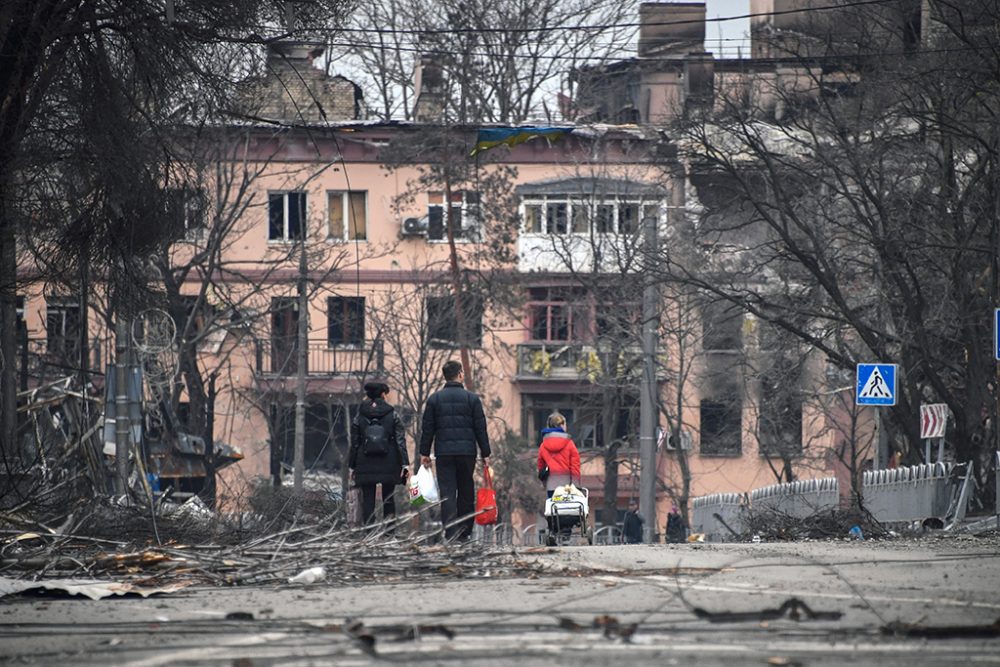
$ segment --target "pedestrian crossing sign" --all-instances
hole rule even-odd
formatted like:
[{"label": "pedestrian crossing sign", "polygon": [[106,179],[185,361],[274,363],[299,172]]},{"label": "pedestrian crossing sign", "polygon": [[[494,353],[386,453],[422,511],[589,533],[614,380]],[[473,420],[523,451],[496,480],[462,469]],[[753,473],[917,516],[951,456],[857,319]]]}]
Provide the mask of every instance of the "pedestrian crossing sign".
[{"label": "pedestrian crossing sign", "polygon": [[892,406],[896,404],[896,364],[857,364],[856,405]]}]

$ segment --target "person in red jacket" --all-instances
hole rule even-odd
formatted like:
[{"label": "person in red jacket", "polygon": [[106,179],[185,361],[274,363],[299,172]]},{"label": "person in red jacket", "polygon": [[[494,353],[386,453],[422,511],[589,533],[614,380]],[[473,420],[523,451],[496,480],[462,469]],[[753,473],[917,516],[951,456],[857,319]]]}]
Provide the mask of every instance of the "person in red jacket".
[{"label": "person in red jacket", "polygon": [[542,430],[542,439],[538,456],[538,469],[542,479],[544,475],[543,470],[548,468],[548,475],[545,479],[548,498],[552,497],[554,490],[558,487],[566,484],[573,483],[579,486],[581,481],[580,455],[575,444],[566,432],[566,421],[564,416],[558,413],[554,413],[547,418],[547,428]]}]

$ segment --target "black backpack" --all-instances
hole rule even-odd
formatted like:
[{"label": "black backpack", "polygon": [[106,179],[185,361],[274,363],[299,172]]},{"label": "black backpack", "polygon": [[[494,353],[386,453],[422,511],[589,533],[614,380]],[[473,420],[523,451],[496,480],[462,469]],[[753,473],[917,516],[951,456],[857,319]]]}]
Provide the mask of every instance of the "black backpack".
[{"label": "black backpack", "polygon": [[384,456],[388,454],[389,450],[389,434],[383,422],[385,416],[381,417],[364,418],[366,422],[363,434],[363,450],[366,456]]}]

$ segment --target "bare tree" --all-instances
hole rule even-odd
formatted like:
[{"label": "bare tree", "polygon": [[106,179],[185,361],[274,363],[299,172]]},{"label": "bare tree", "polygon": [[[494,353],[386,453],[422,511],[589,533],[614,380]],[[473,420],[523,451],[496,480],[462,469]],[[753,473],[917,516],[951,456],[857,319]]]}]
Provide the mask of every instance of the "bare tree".
[{"label": "bare tree", "polygon": [[[233,83],[251,70],[257,47],[278,26],[284,3],[261,2],[176,4],[140,1],[95,0],[76,3],[42,2],[7,2],[0,11],[0,52],[6,65],[0,80],[4,102],[0,108],[0,274],[0,402],[2,454],[8,465],[17,439],[14,350],[17,271],[25,265],[17,260],[17,244],[26,242],[43,251],[31,257],[40,280],[103,283],[114,300],[114,310],[126,315],[146,300],[146,259],[161,240],[162,190],[168,181],[165,157],[180,125],[196,125],[215,115],[233,93]],[[333,2],[312,4],[330,10]]]},{"label": "bare tree", "polygon": [[[776,35],[767,45],[789,65],[770,85],[758,78],[752,90],[723,91],[714,113],[681,123],[684,153],[692,178],[716,179],[733,197],[712,207],[727,212],[701,230],[712,257],[711,271],[674,265],[674,273],[693,286],[732,302],[810,346],[837,368],[850,370],[860,361],[898,362],[902,373],[896,406],[890,409],[896,444],[912,463],[920,459],[917,411],[921,402],[945,401],[955,417],[949,437],[959,461],[972,461],[981,476],[996,437],[996,382],[989,358],[992,321],[989,314],[998,297],[998,132],[993,118],[1000,103],[995,92],[997,36],[984,27],[995,23],[995,5],[974,0],[957,4],[925,3],[923,21],[895,13],[894,6],[841,9],[842,31]],[[815,61],[821,51],[826,54],[822,68]]]},{"label": "bare tree", "polygon": [[490,2],[483,0],[383,0],[356,14],[347,52],[367,75],[370,99],[377,100],[376,114],[385,119],[411,117],[414,94],[412,76],[424,53],[443,71],[445,79],[445,112],[454,123],[486,122],[515,123],[538,117],[559,117],[553,101],[564,73],[586,59],[613,57],[627,45],[635,31],[625,20],[631,9],[626,5],[605,0],[576,0],[569,2],[550,0],[532,4],[509,0]]}]

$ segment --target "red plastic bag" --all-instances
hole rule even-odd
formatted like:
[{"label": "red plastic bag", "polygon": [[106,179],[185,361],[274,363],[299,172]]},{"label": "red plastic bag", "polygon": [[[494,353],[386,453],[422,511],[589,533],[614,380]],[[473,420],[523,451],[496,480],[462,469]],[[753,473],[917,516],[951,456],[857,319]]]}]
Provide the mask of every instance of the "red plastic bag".
[{"label": "red plastic bag", "polygon": [[477,490],[475,522],[480,525],[491,525],[497,523],[498,515],[497,509],[496,496],[490,472],[487,466],[485,473],[486,486]]}]

